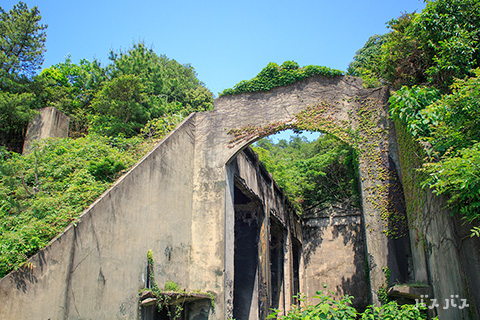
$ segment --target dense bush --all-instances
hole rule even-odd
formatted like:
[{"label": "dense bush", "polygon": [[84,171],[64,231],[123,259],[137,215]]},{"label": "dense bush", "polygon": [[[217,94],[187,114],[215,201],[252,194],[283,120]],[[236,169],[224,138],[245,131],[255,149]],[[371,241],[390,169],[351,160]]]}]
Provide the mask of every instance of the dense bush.
[{"label": "dense bush", "polygon": [[395,93],[390,99],[392,116],[406,123],[408,131],[423,145],[429,156],[424,165],[423,171],[427,173],[427,179],[423,182],[423,186],[432,188],[437,194],[446,194],[449,198],[448,204],[453,210],[458,212],[470,222],[480,219],[480,159],[479,155],[480,147],[480,68],[473,72],[477,75],[464,80],[457,79],[451,87],[452,93],[440,96],[438,90],[426,88],[415,87],[409,88],[405,87]]},{"label": "dense bush", "polygon": [[347,201],[355,205],[359,205],[358,172],[358,160],[357,153],[353,148],[331,135],[323,134],[315,141],[310,142],[299,137],[291,137],[290,141],[280,140],[277,144],[268,139],[263,139],[257,142],[253,149],[258,154],[260,159],[297,209],[301,212],[317,207],[322,208],[334,203]]},{"label": "dense bush", "polygon": [[327,77],[334,77],[343,75],[342,71],[337,70],[321,66],[315,66],[311,65],[300,68],[296,62],[292,61],[286,61],[281,65],[274,63],[270,63],[254,78],[248,81],[246,80],[242,81],[234,86],[234,88],[224,90],[220,95],[231,95],[241,93],[251,92],[268,91],[276,87],[285,86],[312,76],[319,75]]},{"label": "dense bush", "polygon": [[364,47],[357,52],[348,70],[351,75],[362,77],[367,85],[372,85],[388,82],[396,88],[406,85],[410,86],[429,84],[443,91],[447,91],[455,78],[463,78],[467,75],[471,75],[470,70],[480,67],[480,17],[478,13],[480,9],[480,0],[437,0],[427,1],[425,9],[418,13],[404,14],[398,18],[392,20],[387,24],[392,31],[386,35],[373,37],[368,40]]},{"label": "dense bush", "polygon": [[354,320],[358,319],[367,320],[420,320],[427,319],[425,311],[427,307],[412,305],[405,305],[399,306],[395,301],[387,303],[380,307],[368,306],[364,313],[359,313],[350,305],[353,297],[349,296],[341,297],[338,301],[329,295],[318,291],[314,298],[319,299],[318,303],[314,305],[310,305],[302,303],[294,308],[284,316],[278,316],[279,310],[277,310],[268,316],[267,319],[296,320],[318,320],[322,319],[343,320]]},{"label": "dense bush", "polygon": [[134,164],[152,145],[153,141],[146,142],[138,137],[127,139],[119,137],[111,138],[89,135],[78,139],[51,139],[41,142],[29,155],[21,155],[8,151],[4,147],[0,147],[0,278],[11,270],[19,267],[30,256],[42,248],[68,225],[76,220],[79,214],[110,186],[115,179],[127,168]]}]

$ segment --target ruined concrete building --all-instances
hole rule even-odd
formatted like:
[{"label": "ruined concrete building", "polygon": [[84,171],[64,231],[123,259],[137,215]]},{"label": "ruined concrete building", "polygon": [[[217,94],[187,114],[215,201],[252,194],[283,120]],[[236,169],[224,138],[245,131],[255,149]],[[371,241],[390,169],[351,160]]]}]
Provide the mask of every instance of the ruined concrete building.
[{"label": "ruined concrete building", "polygon": [[[403,170],[399,155],[396,132],[387,112],[388,88],[364,90],[360,81],[349,77],[326,78],[319,76],[267,92],[242,94],[217,98],[214,111],[192,114],[85,211],[76,223],[29,260],[29,267],[15,271],[0,280],[0,319],[167,319],[176,313],[184,319],[265,319],[271,308],[288,310],[297,302],[294,296],[301,292],[309,298],[326,283],[327,289],[356,296],[355,304],[360,307],[379,301],[378,294],[389,283],[421,282],[440,302],[454,294],[465,295],[472,306],[480,305],[479,244],[468,239],[458,243],[460,226],[442,209],[441,200],[430,194],[421,210],[428,219],[428,228],[411,230],[400,237],[392,237],[387,231],[392,222],[387,213],[394,209],[399,214],[407,216],[401,182],[409,172]],[[248,146],[257,139],[285,128],[330,132],[359,150],[362,210],[339,206],[314,217],[300,218],[291,208],[282,192]],[[438,308],[434,311],[443,319],[476,318],[476,309]],[[174,283],[180,290],[152,294],[153,278],[160,288]],[[155,307],[159,301],[167,304],[161,311]],[[422,221],[411,220],[409,226],[419,226]],[[386,267],[390,272],[390,279],[385,278]]]}]

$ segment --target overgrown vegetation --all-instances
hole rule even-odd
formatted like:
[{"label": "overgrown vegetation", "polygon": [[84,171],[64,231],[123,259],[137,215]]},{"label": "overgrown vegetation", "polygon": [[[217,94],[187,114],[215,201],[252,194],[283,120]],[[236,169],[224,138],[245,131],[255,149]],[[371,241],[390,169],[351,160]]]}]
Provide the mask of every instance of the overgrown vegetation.
[{"label": "overgrown vegetation", "polygon": [[11,270],[20,266],[30,256],[46,245],[53,238],[60,233],[71,223],[75,221],[79,214],[113,183],[125,169],[136,163],[141,156],[152,147],[153,141],[146,141],[138,137],[128,139],[119,137],[111,138],[93,135],[75,139],[51,139],[43,141],[37,145],[32,153],[23,155],[8,151],[4,147],[0,147],[0,275],[1,278]]},{"label": "overgrown vegetation", "polygon": [[276,87],[288,85],[312,76],[319,75],[327,77],[336,77],[344,74],[342,71],[333,69],[327,67],[310,65],[302,68],[294,61],[286,61],[281,65],[274,63],[269,63],[254,79],[241,81],[232,88],[224,90],[220,95],[230,95],[249,92],[253,92],[268,91]]},{"label": "overgrown vegetation", "polygon": [[[438,194],[447,195],[449,207],[472,225],[472,236],[477,234],[480,212],[479,148],[480,132],[479,114],[480,100],[480,15],[480,0],[437,0],[427,2],[425,9],[418,13],[404,14],[399,18],[391,20],[388,24],[392,31],[384,36],[372,36],[364,47],[358,51],[348,70],[348,74],[363,77],[365,86],[391,85],[397,90],[390,99],[390,112],[398,127],[405,126],[406,131],[423,150],[417,153],[427,153],[412,168],[423,171],[422,175],[415,173],[409,174],[418,177],[414,179],[407,178],[406,189],[411,190],[428,187]],[[414,151],[415,147],[405,145],[402,149]],[[404,137],[403,141],[407,142],[410,138]],[[410,203],[419,201],[407,199]]]},{"label": "overgrown vegetation", "polygon": [[346,202],[359,206],[358,161],[357,153],[355,149],[331,135],[323,134],[315,141],[310,142],[297,136],[292,136],[288,142],[282,139],[277,143],[273,143],[271,139],[265,138],[258,141],[252,148],[258,154],[260,159],[267,169],[273,176],[276,182],[280,185],[299,212],[308,211],[313,208],[323,208],[333,203]]},{"label": "overgrown vegetation", "polygon": [[[0,277],[19,267],[32,255],[45,246],[68,225],[76,220],[79,215],[124,172],[141,158],[154,144],[171,130],[189,113],[212,109],[213,95],[198,79],[193,67],[157,54],[143,43],[134,43],[130,49],[110,52],[110,64],[102,66],[99,61],[82,59],[77,65],[68,58],[36,75],[42,63],[46,37],[46,26],[40,24],[41,16],[38,7],[29,9],[25,3],[20,2],[7,12],[0,8],[0,243]],[[56,107],[70,117],[70,138],[41,141],[30,154],[20,155],[27,124],[37,114],[36,110],[45,107]]]},{"label": "overgrown vegetation", "polygon": [[186,297],[196,294],[200,294],[204,297],[208,297],[213,310],[215,307],[215,298],[213,294],[209,292],[207,293],[198,290],[194,292],[187,292],[183,289],[181,289],[179,285],[173,281],[166,281],[162,289],[155,280],[155,263],[152,252],[150,249],[147,254],[148,281],[149,287],[139,290],[140,297],[145,290],[152,294],[157,299],[156,306],[159,310],[165,309],[167,314],[170,319],[180,319],[184,308],[185,299],[180,299],[180,303],[174,301],[175,299],[169,294],[173,292],[184,295]]},{"label": "overgrown vegetation", "polygon": [[454,79],[472,75],[471,70],[480,67],[480,45],[479,41],[480,33],[480,18],[478,14],[480,10],[480,2],[476,0],[437,0],[435,1],[426,1],[426,8],[420,13],[406,13],[399,17],[390,21],[387,26],[393,31],[383,36],[375,35],[370,38],[362,49],[358,51],[348,69],[348,74],[365,78],[367,84],[389,83],[398,89],[403,85],[411,86],[428,84],[447,92]]},{"label": "overgrown vegetation", "polygon": [[[333,299],[328,293],[323,293],[317,290],[317,294],[312,298],[319,299],[318,303],[313,305],[303,304],[295,307],[284,316],[278,316],[279,310],[277,310],[268,316],[267,319],[274,319],[291,320],[295,319],[308,320],[330,319],[335,320],[354,320],[358,319],[367,320],[405,320],[403,319],[418,320],[427,319],[426,312],[426,307],[421,305],[403,305],[399,306],[395,301],[389,302],[380,307],[369,306],[363,313],[359,313],[351,306],[352,296],[345,296],[338,300]],[[299,300],[304,301],[304,299]]]}]

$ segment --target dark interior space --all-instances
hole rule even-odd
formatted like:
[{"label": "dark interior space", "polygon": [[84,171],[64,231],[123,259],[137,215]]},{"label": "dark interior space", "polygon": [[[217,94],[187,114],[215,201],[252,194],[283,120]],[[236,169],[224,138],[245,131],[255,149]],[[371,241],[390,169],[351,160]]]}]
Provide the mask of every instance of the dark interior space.
[{"label": "dark interior space", "polygon": [[299,301],[297,297],[300,292],[300,270],[301,248],[301,244],[296,238],[292,238],[292,245],[293,267],[293,290],[292,294],[294,297],[293,301],[298,305]]},{"label": "dark interior space", "polygon": [[141,319],[148,320],[169,320],[170,318],[167,310],[165,307],[160,309],[156,304],[148,306],[142,307],[141,312]]},{"label": "dark interior space", "polygon": [[270,220],[270,263],[271,285],[271,308],[278,309],[280,305],[280,300],[282,296],[283,285],[284,277],[284,242],[285,232],[283,227],[281,223],[276,219],[272,217]]},{"label": "dark interior space", "polygon": [[234,230],[235,234],[234,247],[234,280],[233,315],[235,319],[249,319],[251,312],[255,312],[254,308],[258,308],[258,290],[256,282],[258,275],[258,251],[259,225],[257,213],[258,211],[258,204],[246,195],[235,185],[234,195],[235,217],[235,225]]},{"label": "dark interior space", "polygon": [[388,266],[390,270],[390,284],[399,283],[407,283],[413,279],[412,268],[410,241],[407,213],[404,192],[400,177],[398,175],[396,166],[392,158],[389,157],[388,169],[389,173],[388,205],[387,209],[390,213],[388,223],[388,229],[392,231],[388,241]]}]

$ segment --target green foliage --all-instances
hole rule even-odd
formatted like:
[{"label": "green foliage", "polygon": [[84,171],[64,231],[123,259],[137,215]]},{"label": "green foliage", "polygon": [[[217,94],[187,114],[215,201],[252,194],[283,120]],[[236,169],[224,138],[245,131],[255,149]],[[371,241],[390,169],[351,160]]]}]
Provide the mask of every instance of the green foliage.
[{"label": "green foliage", "polygon": [[[317,295],[313,297],[320,300],[316,305],[307,305],[303,304],[296,306],[286,315],[278,317],[279,310],[276,310],[266,318],[269,319],[294,320],[292,319],[311,320],[329,319],[336,320],[353,320],[357,319],[368,320],[402,320],[406,319],[415,320],[420,320],[427,319],[425,311],[427,307],[412,305],[405,305],[399,306],[395,301],[387,303],[380,307],[368,306],[364,313],[359,313],[351,306],[352,296],[343,296],[338,301],[327,294],[317,291]],[[301,299],[302,302],[305,300]]]},{"label": "green foliage", "polygon": [[[271,319],[292,320],[296,319],[309,320],[332,319],[339,320],[355,320],[358,314],[352,306],[351,308],[352,296],[344,296],[338,301],[330,296],[319,291],[317,291],[316,295],[312,298],[319,299],[318,303],[314,305],[306,305],[302,303],[300,306],[294,306],[292,310],[286,315],[278,317],[279,310],[276,310],[266,318]],[[303,302],[304,298],[299,300]]]},{"label": "green foliage", "polygon": [[424,52],[426,57],[425,73],[429,76],[429,81],[436,86],[447,90],[454,77],[462,78],[466,75],[470,75],[471,69],[480,67],[480,15],[480,0],[437,0],[427,2],[426,7],[412,25],[412,34],[417,40],[420,46],[420,50]]},{"label": "green foliage", "polygon": [[164,290],[167,291],[171,291],[178,292],[180,291],[180,287],[175,282],[171,281],[167,281],[166,283],[165,281]]},{"label": "green foliage", "polygon": [[144,106],[149,112],[151,116],[148,120],[167,114],[183,112],[184,117],[191,112],[210,110],[213,106],[213,96],[209,90],[197,79],[197,75],[193,67],[187,64],[183,65],[174,60],[170,59],[163,55],[159,56],[151,49],[148,49],[145,44],[141,43],[134,43],[131,49],[117,52],[111,51],[109,56],[112,63],[108,68],[108,73],[111,79],[115,79],[124,75],[133,75],[138,78],[145,91],[148,95],[144,102]]},{"label": "green foliage", "polygon": [[378,78],[381,73],[381,65],[382,45],[387,42],[389,34],[383,35],[375,35],[370,37],[365,44],[364,47],[357,51],[347,70],[347,74],[352,76],[361,77],[363,80],[364,87],[368,88],[377,87],[382,85],[382,79]]},{"label": "green foliage", "polygon": [[23,264],[30,255],[42,248],[68,225],[76,219],[80,213],[111,185],[112,181],[118,177],[124,169],[134,164],[148,149],[149,145],[138,138],[110,138],[90,135],[76,140],[68,139],[53,139],[45,140],[36,147],[34,152],[27,155],[21,155],[8,151],[3,147],[0,151],[0,277]]},{"label": "green foliage", "polygon": [[373,307],[367,308],[361,316],[361,320],[378,320],[382,319],[389,320],[402,320],[406,319],[411,320],[418,320],[427,319],[426,314],[426,307],[406,304],[404,305],[398,305],[396,301],[392,301],[385,304],[381,307]]},{"label": "green foliage", "polygon": [[423,139],[431,144],[437,153],[442,156],[446,151],[453,152],[460,149],[470,147],[480,139],[480,68],[474,70],[475,76],[465,80],[457,79],[451,87],[452,94],[445,95],[440,99],[429,105],[421,112],[423,117],[429,119],[428,125],[431,136],[427,136]]},{"label": "green foliage", "polygon": [[150,110],[143,104],[147,98],[145,93],[145,89],[138,77],[131,75],[122,75],[107,82],[102,89],[96,94],[92,104],[92,108],[95,114],[91,116],[91,130],[102,135],[114,136],[121,133],[127,136],[132,136],[137,133],[144,124],[154,115],[158,115],[158,110]]},{"label": "green foliage", "polygon": [[106,70],[95,60],[91,62],[82,58],[79,64],[74,64],[68,56],[64,62],[52,66],[44,70],[35,80],[37,84],[36,89],[36,104],[40,107],[52,106],[57,108],[70,117],[70,137],[76,137],[86,133],[89,125],[88,115],[92,114],[91,103],[95,95],[101,88],[106,79]]},{"label": "green foliage", "polygon": [[253,150],[258,154],[261,161],[290,199],[299,211],[308,210],[314,207],[323,207],[335,202],[343,202],[348,201],[358,205],[359,194],[358,185],[358,158],[355,150],[331,135],[324,134],[315,141],[309,142],[299,137],[291,137],[290,141],[280,140],[276,145],[267,139],[259,140]]},{"label": "green foliage", "polygon": [[19,2],[7,13],[0,6],[0,80],[0,87],[3,91],[6,86],[5,80],[24,76],[29,77],[33,76],[40,67],[43,61],[43,53],[45,50],[45,45],[46,37],[45,30],[47,26],[40,24],[41,16],[37,6],[30,9],[25,3]]},{"label": "green foliage", "polygon": [[438,89],[414,86],[412,87],[403,86],[401,89],[393,93],[389,100],[390,106],[390,112],[393,118],[401,120],[406,124],[409,131],[414,137],[426,136],[430,135],[429,126],[431,120],[428,116],[421,112],[423,110],[429,105],[439,99],[441,95]]},{"label": "green foliage", "polygon": [[32,93],[12,93],[0,91],[0,145],[5,145],[17,151],[19,151],[23,145],[23,140],[28,122],[33,119],[37,112],[31,108],[34,98]]},{"label": "green foliage", "polygon": [[46,37],[45,32],[46,26],[39,23],[41,19],[40,13],[37,7],[29,9],[25,3],[20,2],[7,13],[0,6],[0,145],[7,146],[10,150],[21,151],[23,143],[23,139],[28,123],[36,113],[32,110],[34,106],[34,95],[32,91],[32,77],[42,64]]},{"label": "green foliage", "polygon": [[82,58],[79,64],[74,64],[68,56],[64,62],[46,69],[36,78],[35,95],[35,106],[53,106],[72,117],[71,136],[76,137],[84,135],[88,132],[112,136],[119,134],[130,136],[136,135],[148,121],[173,114],[185,116],[191,113],[213,109],[213,94],[197,79],[195,71],[191,65],[182,65],[174,60],[158,55],[142,43],[134,43],[131,49],[110,53],[111,65],[103,67],[95,59],[92,63]]},{"label": "green foliage", "polygon": [[469,147],[461,150],[453,155],[446,156],[437,162],[429,162],[424,165],[424,169],[429,178],[425,181],[424,185],[433,189],[438,194],[446,194],[449,198],[448,203],[450,207],[461,214],[469,222],[473,222],[480,219],[480,143],[476,143]]},{"label": "green foliage", "polygon": [[174,129],[183,119],[184,117],[180,115],[172,114],[174,115],[170,115],[150,120],[141,130],[141,133],[144,137],[149,138],[161,139],[168,133]]},{"label": "green foliage", "polygon": [[224,90],[220,95],[231,95],[240,93],[251,92],[268,91],[276,87],[288,85],[312,76],[319,75],[327,77],[334,77],[343,75],[343,72],[338,70],[332,69],[326,67],[309,65],[302,68],[294,61],[286,61],[281,65],[279,66],[275,63],[270,63],[254,78],[248,81],[244,80],[234,86],[234,88]]},{"label": "green foliage", "polygon": [[477,76],[466,79],[457,79],[451,87],[452,93],[439,97],[439,90],[415,87],[411,88],[403,88],[390,98],[392,116],[405,123],[407,131],[422,144],[430,157],[426,161],[423,166],[423,171],[426,175],[422,182],[422,186],[432,188],[437,194],[444,194],[449,197],[448,204],[454,211],[458,212],[470,222],[480,219],[480,170],[479,144],[480,134],[480,68],[473,71]]},{"label": "green foliage", "polygon": [[384,81],[398,88],[404,85],[408,86],[430,84],[443,91],[447,91],[455,78],[463,78],[471,74],[469,70],[480,67],[480,18],[478,14],[480,10],[480,2],[476,0],[437,0],[427,2],[425,9],[420,13],[406,13],[388,23],[391,32],[383,36],[374,36],[369,39],[363,48],[359,50],[349,68],[349,73],[363,78],[367,85],[377,85]]}]

